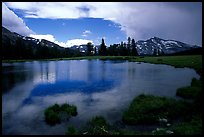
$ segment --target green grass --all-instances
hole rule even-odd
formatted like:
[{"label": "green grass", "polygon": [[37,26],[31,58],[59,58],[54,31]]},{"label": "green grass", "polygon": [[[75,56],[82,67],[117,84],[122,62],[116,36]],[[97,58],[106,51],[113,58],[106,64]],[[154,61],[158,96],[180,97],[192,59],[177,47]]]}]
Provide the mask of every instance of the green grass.
[{"label": "green grass", "polygon": [[69,126],[66,133],[64,134],[69,135],[78,135],[79,134],[75,127],[73,126]]},{"label": "green grass", "polygon": [[191,84],[191,86],[178,88],[176,94],[176,95],[186,99],[196,99],[198,96],[198,94],[199,96],[201,91],[202,93],[202,83],[201,79],[199,80],[198,80],[194,78],[193,77]]},{"label": "green grass", "polygon": [[136,57],[128,56],[87,56],[79,57],[61,58],[46,59],[30,60],[2,60],[2,62],[6,62],[10,63],[15,62],[34,61],[47,61],[64,60],[81,60],[86,59],[90,60],[94,59],[107,60],[126,60],[140,62],[144,62],[158,64],[165,64],[170,65],[181,68],[184,67],[192,68],[196,70],[199,74],[202,74],[202,55],[184,55],[180,56],[143,56],[134,56]]},{"label": "green grass", "polygon": [[152,96],[153,95],[139,95],[141,96],[137,96],[131,103],[127,111],[126,110],[123,114],[122,120],[127,124],[133,125],[142,124],[152,124],[159,123],[159,119],[161,118],[165,118],[169,120],[171,120],[181,116],[185,116],[186,114],[191,112],[191,108],[192,108],[190,104],[184,101],[177,101],[173,99],[169,98]]},{"label": "green grass", "polygon": [[85,127],[81,130],[80,134],[85,135],[119,135],[123,132],[119,130],[121,129],[117,129],[113,126],[109,124],[103,116],[96,116],[94,117],[88,121]]},{"label": "green grass", "polygon": [[84,59],[89,60],[99,59],[102,60],[126,60],[131,59],[134,57],[126,56],[84,56],[80,57],[76,57],[64,58],[60,58],[44,59],[29,59],[13,60],[2,60],[3,63],[7,63],[20,62],[25,62],[29,61],[27,62],[34,61],[50,61],[65,60],[86,60]]},{"label": "green grass", "polygon": [[93,117],[89,122],[88,120],[87,125],[86,132],[87,130],[87,135],[108,135],[110,134],[108,130],[109,126],[104,117],[100,116],[97,116]]},{"label": "green grass", "polygon": [[[78,130],[72,126],[69,126],[68,131],[67,129],[66,135],[201,135],[202,133],[202,120],[201,115],[195,115],[190,119],[187,120],[189,121],[182,121],[178,123],[172,123],[172,126],[168,127],[158,127],[160,128],[155,127],[155,129],[151,131],[141,131],[133,129],[129,129],[118,127],[120,128],[116,128],[108,123],[107,122],[104,117],[100,116],[93,117],[90,121],[88,121],[86,126],[84,129],[80,130]],[[144,126],[149,126],[148,124]]]},{"label": "green grass", "polygon": [[199,91],[200,93],[202,89],[200,88],[202,87],[197,87],[187,86],[189,87],[184,87],[177,89],[176,95],[186,99],[193,99],[197,97],[199,93]]},{"label": "green grass", "polygon": [[199,80],[195,78],[192,79],[191,84],[192,87],[202,87],[202,75]]},{"label": "green grass", "polygon": [[81,60],[86,59],[90,60],[94,59],[107,60],[127,60],[131,58],[132,57],[126,56],[85,56],[83,57],[79,57],[65,58],[65,60]]},{"label": "green grass", "polygon": [[66,103],[64,104],[62,104],[60,109],[61,111],[65,111],[68,115],[75,116],[77,115],[77,107],[73,105],[70,105]]},{"label": "green grass", "polygon": [[60,119],[59,114],[55,112],[52,110],[46,110],[45,113],[46,118],[45,119],[47,123],[51,125],[56,125],[54,124],[60,123]]},{"label": "green grass", "polygon": [[174,134],[179,135],[202,135],[202,120],[201,116],[194,116],[190,122],[183,122],[176,124],[171,128],[172,130],[173,132],[174,130]]},{"label": "green grass", "polygon": [[158,64],[165,64],[170,65],[181,68],[186,67],[195,69],[199,74],[202,74],[202,55],[186,55],[184,56],[166,56],[150,57],[137,57],[136,59],[132,59],[131,61],[144,62]]},{"label": "green grass", "polygon": [[143,132],[132,130],[120,128],[112,125],[108,123],[104,117],[102,116],[95,116],[87,122],[85,126],[78,130],[76,129],[72,126],[70,126],[67,130],[65,134],[68,135],[152,135],[152,133],[150,132]]},{"label": "green grass", "polygon": [[62,119],[60,114],[64,112],[67,114],[67,117],[74,116],[78,115],[77,114],[77,110],[76,106],[67,104],[68,103],[65,103],[61,105],[61,106],[57,104],[55,104],[45,109],[44,113],[45,117],[45,121],[50,125],[54,125],[58,123],[61,123],[61,119]]}]

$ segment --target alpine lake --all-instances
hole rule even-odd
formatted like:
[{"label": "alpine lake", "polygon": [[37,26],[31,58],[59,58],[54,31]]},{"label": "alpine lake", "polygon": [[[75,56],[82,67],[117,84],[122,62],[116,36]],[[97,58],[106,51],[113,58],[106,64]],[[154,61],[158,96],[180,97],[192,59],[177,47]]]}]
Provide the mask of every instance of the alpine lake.
[{"label": "alpine lake", "polygon": [[[177,68],[167,65],[144,63],[125,61],[127,60],[103,60],[95,59],[93,60],[70,60],[48,61],[14,62],[16,63],[2,63],[2,134],[5,135],[21,134],[44,135],[54,135],[59,134],[64,135],[68,125],[72,125],[77,128],[84,126],[88,120],[95,116],[101,115],[110,123],[114,124],[121,120],[122,112],[127,109],[133,98],[141,94],[169,97],[179,99],[176,95],[176,89],[190,85],[193,77],[199,79],[199,76],[194,69],[186,68]],[[77,106],[78,115],[68,120],[54,126],[49,125],[45,122],[44,109],[56,103],[60,104],[67,103]]]}]

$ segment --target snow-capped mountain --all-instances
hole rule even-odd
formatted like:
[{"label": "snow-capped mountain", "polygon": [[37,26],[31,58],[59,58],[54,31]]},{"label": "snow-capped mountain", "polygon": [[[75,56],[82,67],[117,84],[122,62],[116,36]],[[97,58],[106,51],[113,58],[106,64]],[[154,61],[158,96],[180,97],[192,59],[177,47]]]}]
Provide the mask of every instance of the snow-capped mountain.
[{"label": "snow-capped mountain", "polygon": [[[153,37],[145,41],[144,40],[140,40],[136,42],[136,48],[139,55],[164,55],[178,53],[184,51],[188,51],[194,49],[199,50],[200,47],[199,46],[187,44],[179,41],[173,40],[165,40],[157,37]],[[64,48],[59,46],[59,45],[44,39],[37,39],[30,37],[19,35],[18,33],[12,32],[2,26],[2,45],[5,46],[9,43],[14,46],[16,45],[16,41],[19,40],[25,45],[30,48],[31,46],[33,50],[38,48],[39,47],[47,47],[62,50],[66,49]],[[86,53],[87,52],[87,48],[86,45],[75,45],[73,46],[69,49],[75,51],[73,50],[80,49],[78,50],[82,53]],[[100,45],[95,45],[94,48],[96,47],[96,52],[98,52]]]},{"label": "snow-capped mountain", "polygon": [[[83,45],[75,45],[70,47],[71,50],[79,50],[79,52],[84,53],[85,53],[89,50],[88,49],[86,44],[81,44]],[[97,48],[96,49],[97,54],[100,47],[100,45],[93,45],[93,48]]]},{"label": "snow-capped mountain", "polygon": [[141,40],[137,41],[136,43],[136,47],[139,55],[154,55],[167,54],[171,54],[183,51],[190,50],[195,48],[199,48],[199,46],[194,45],[190,45],[179,41],[173,40],[165,40],[157,37],[153,37],[145,41]]},{"label": "snow-capped mountain", "polygon": [[44,39],[36,39],[31,37],[25,36],[23,36],[15,32],[12,32],[7,29],[6,28],[2,26],[2,43],[6,45],[7,42],[10,41],[12,45],[13,44],[15,43],[17,39],[19,39],[24,43],[27,45],[33,46],[34,47],[41,46],[54,47],[60,49],[64,49],[64,48],[59,46],[59,45]]},{"label": "snow-capped mountain", "polygon": [[78,50],[83,53],[87,52],[87,46],[84,44],[80,45],[75,45],[69,48],[73,50]]}]

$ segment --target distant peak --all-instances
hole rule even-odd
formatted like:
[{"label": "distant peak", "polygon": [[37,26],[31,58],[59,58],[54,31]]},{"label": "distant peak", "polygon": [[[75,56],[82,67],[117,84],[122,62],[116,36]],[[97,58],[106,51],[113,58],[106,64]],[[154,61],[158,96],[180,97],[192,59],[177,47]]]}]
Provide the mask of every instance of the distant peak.
[{"label": "distant peak", "polygon": [[149,38],[151,39],[161,39],[161,38],[154,36],[154,37]]}]

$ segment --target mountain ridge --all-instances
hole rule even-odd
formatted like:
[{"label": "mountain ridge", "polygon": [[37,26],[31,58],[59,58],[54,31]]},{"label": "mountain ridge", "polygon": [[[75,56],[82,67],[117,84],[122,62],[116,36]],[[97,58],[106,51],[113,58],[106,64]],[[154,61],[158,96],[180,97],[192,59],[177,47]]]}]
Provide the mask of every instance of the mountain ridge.
[{"label": "mountain ridge", "polygon": [[173,54],[175,53],[184,51],[189,50],[196,48],[198,48],[200,47],[196,45],[192,45],[188,44],[175,40],[167,40],[156,37],[152,37],[152,38],[145,40],[140,40],[136,42],[136,47],[139,55],[151,55],[168,54]]},{"label": "mountain ridge", "polygon": [[[136,43],[136,48],[139,55],[164,55],[173,54],[177,53],[194,49],[198,48],[200,47],[196,45],[192,45],[175,40],[166,40],[155,36],[145,40],[138,40]],[[6,45],[8,41],[12,44],[13,44],[17,41],[16,40],[20,38],[26,45],[29,45],[33,47],[34,48],[40,45],[41,46],[46,46],[51,48],[62,49],[67,49],[53,42],[43,39],[36,39],[31,37],[25,36],[23,36],[15,32],[12,32],[2,26],[2,44],[4,44]],[[69,49],[74,49],[73,47],[77,45],[75,45],[74,45]],[[78,46],[82,46],[80,45],[78,45]]]}]

